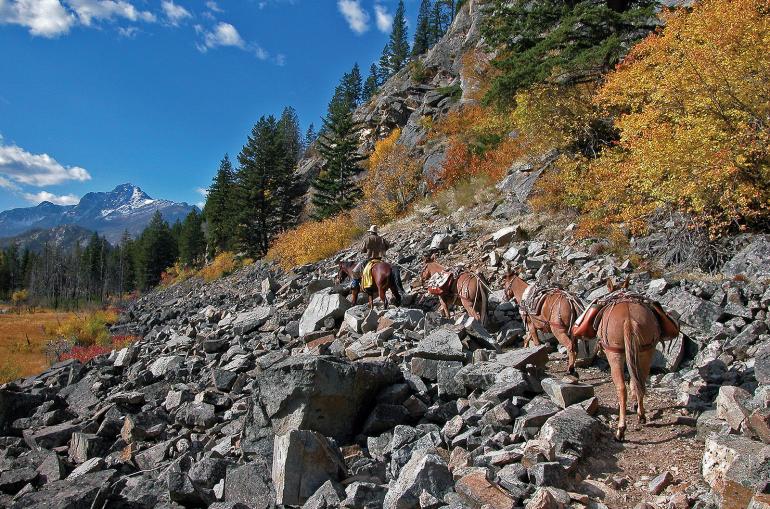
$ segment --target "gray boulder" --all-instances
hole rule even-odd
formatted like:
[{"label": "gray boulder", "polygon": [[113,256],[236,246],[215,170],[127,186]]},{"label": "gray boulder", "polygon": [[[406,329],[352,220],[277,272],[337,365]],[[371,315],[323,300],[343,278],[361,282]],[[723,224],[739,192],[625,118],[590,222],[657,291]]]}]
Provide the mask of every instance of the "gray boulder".
[{"label": "gray boulder", "polygon": [[402,375],[397,366],[389,363],[353,363],[331,356],[297,355],[276,364],[264,372],[257,380],[256,403],[262,406],[271,422],[275,433],[281,436],[291,430],[303,429],[316,431],[344,443],[357,433],[357,428],[371,409],[377,395],[382,388],[402,380]]},{"label": "gray boulder", "polygon": [[425,491],[440,501],[452,489],[453,479],[446,462],[439,456],[427,450],[419,450],[414,453],[409,461],[401,470],[397,479],[387,492],[383,505],[384,509],[410,509],[419,506],[420,495]]},{"label": "gray boulder", "polygon": [[723,273],[729,276],[744,275],[752,279],[763,278],[770,277],[770,266],[767,262],[770,257],[770,237],[763,235],[758,235],[752,239],[750,243],[742,249],[728,261],[724,265],[722,269]]},{"label": "gray boulder", "polygon": [[447,328],[437,328],[426,337],[420,341],[415,349],[414,356],[427,359],[440,360],[464,360],[463,346],[459,336],[456,332]]},{"label": "gray boulder", "polygon": [[320,329],[326,319],[331,318],[336,320],[342,318],[346,310],[351,307],[351,303],[341,294],[332,292],[333,288],[327,288],[311,295],[309,303],[300,320],[299,327],[299,335],[304,336]]},{"label": "gray boulder", "polygon": [[582,408],[578,406],[573,406],[563,410],[549,418],[542,427],[539,438],[553,445],[556,454],[569,454],[580,457],[594,445],[601,427],[598,421],[592,417]]},{"label": "gray boulder", "polygon": [[286,434],[275,438],[273,456],[272,477],[276,492],[276,504],[299,505],[304,503],[327,481],[339,481],[345,474],[345,465],[338,447],[321,434],[313,431],[293,430]]},{"label": "gray boulder", "polygon": [[594,390],[593,386],[579,383],[551,378],[546,378],[541,381],[541,385],[544,391],[551,399],[554,402],[563,408],[588,399],[594,396]]},{"label": "gray boulder", "polygon": [[267,467],[257,463],[248,463],[227,471],[225,479],[224,500],[231,503],[241,503],[252,509],[267,509],[274,506],[275,492],[269,478],[269,471]]}]

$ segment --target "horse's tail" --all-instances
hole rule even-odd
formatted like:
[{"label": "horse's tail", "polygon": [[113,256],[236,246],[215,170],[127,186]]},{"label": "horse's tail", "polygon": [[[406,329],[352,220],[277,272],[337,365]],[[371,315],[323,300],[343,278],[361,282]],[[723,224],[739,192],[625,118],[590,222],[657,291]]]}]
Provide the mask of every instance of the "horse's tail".
[{"label": "horse's tail", "polygon": [[390,281],[390,288],[394,298],[394,302],[396,306],[400,306],[402,301],[401,292],[406,293],[403,289],[400,276],[400,272],[397,266],[391,264]]},{"label": "horse's tail", "polygon": [[486,325],[487,321],[488,297],[487,290],[488,284],[483,275],[478,274],[477,277],[477,293],[479,298],[480,306],[479,314],[481,323],[482,325]]},{"label": "horse's tail", "polygon": [[624,341],[626,361],[632,384],[634,384],[637,398],[643,398],[645,394],[645,383],[640,368],[639,356],[640,336],[637,323],[629,318],[624,321]]}]

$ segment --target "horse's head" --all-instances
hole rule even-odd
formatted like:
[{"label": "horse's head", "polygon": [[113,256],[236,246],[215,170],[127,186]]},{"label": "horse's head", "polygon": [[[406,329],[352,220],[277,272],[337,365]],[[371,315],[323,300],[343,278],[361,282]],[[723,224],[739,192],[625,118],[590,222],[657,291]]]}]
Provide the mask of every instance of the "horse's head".
[{"label": "horse's head", "polygon": [[420,274],[420,278],[422,285],[436,272],[435,265],[435,261],[436,257],[435,253],[429,255],[425,255],[423,259],[424,264],[425,264]]},{"label": "horse's head", "polygon": [[338,265],[338,273],[335,279],[335,283],[338,285],[342,283],[346,279],[348,275],[349,263],[341,261]]},{"label": "horse's head", "polygon": [[607,283],[607,287],[610,293],[620,289],[628,289],[630,281],[628,276],[623,283],[619,284],[611,278],[608,278]]},{"label": "horse's head", "polygon": [[509,264],[507,271],[503,277],[503,285],[505,296],[508,300],[514,298],[514,286],[517,281],[523,281],[519,275],[521,270],[521,267],[512,268]]}]

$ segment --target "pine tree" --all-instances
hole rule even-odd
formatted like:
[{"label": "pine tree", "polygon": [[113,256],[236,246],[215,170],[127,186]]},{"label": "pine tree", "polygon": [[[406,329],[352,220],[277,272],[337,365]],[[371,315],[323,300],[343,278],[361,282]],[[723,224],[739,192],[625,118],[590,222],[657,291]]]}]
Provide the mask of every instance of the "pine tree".
[{"label": "pine tree", "polygon": [[238,207],[239,211],[237,233],[240,248],[244,250],[252,257],[261,257],[267,252],[271,238],[277,227],[278,216],[276,212],[278,203],[277,190],[279,184],[275,169],[285,164],[282,136],[276,119],[272,115],[259,119],[238,156],[240,168],[237,175],[239,192]]},{"label": "pine tree", "polygon": [[403,0],[400,0],[394,16],[392,30],[388,46],[388,55],[389,65],[388,67],[390,75],[394,74],[404,67],[409,57],[409,45],[407,37],[408,35]]},{"label": "pine tree", "polygon": [[202,217],[196,210],[192,210],[188,215],[183,222],[179,240],[179,260],[182,265],[186,267],[193,267],[198,265],[205,251],[205,240],[202,227]]},{"label": "pine tree", "polygon": [[359,65],[356,62],[350,72],[346,76],[345,84],[344,85],[347,98],[354,108],[360,105],[362,93],[362,78]]},{"label": "pine tree", "polygon": [[177,258],[178,248],[169,225],[163,218],[160,211],[156,211],[150,222],[137,241],[136,251],[137,285],[140,289],[145,290],[151,288],[159,283],[161,274],[164,270],[172,265]]},{"label": "pine tree", "polygon": [[131,291],[135,288],[136,279],[135,272],[135,243],[127,230],[125,230],[118,245],[118,253],[116,267],[116,291],[120,294]]},{"label": "pine tree", "polygon": [[355,176],[363,170],[358,163],[366,157],[357,153],[358,143],[358,136],[361,128],[359,124],[353,121],[352,112],[341,103],[331,103],[329,113],[324,120],[324,128],[318,142],[320,152],[326,162],[318,177],[313,183],[314,192],[312,202],[314,208],[313,217],[319,219],[329,217],[352,208],[360,198],[361,190],[355,182]]},{"label": "pine tree", "polygon": [[301,210],[301,187],[296,175],[295,170],[300,158],[302,147],[299,120],[294,109],[286,106],[278,123],[281,138],[279,141],[284,158],[277,162],[275,169],[276,188],[275,194],[278,205],[278,226],[277,230],[281,231],[292,227],[297,223]]},{"label": "pine tree", "polygon": [[420,7],[417,20],[417,24],[414,36],[414,41],[412,49],[412,55],[417,56],[427,52],[432,45],[431,29],[430,25],[431,17],[431,0],[421,0]]},{"label": "pine tree", "polygon": [[229,158],[226,153],[208,191],[206,203],[204,207],[204,215],[208,225],[208,236],[209,254],[214,255],[215,253],[232,249],[234,237],[236,206],[235,174]]},{"label": "pine tree", "polygon": [[377,81],[378,88],[382,86],[391,76],[390,69],[390,53],[389,44],[386,44],[383,49],[381,55],[378,68],[378,83]]},{"label": "pine tree", "polygon": [[310,123],[306,131],[304,141],[304,151],[307,151],[310,147],[316,140],[318,135],[316,133],[314,124]]},{"label": "pine tree", "polygon": [[450,25],[453,18],[454,12],[453,2],[445,0],[436,0],[431,13],[429,23],[429,46],[431,47],[437,43],[444,35]]},{"label": "pine tree", "polygon": [[369,74],[364,84],[362,92],[362,102],[365,103],[369,101],[376,92],[378,88],[378,69],[376,64],[372,63],[370,67]]}]

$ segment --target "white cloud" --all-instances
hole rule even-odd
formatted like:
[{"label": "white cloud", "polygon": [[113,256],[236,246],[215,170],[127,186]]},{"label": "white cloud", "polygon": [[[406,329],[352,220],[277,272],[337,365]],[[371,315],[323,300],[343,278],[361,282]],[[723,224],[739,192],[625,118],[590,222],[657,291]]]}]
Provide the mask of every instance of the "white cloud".
[{"label": "white cloud", "polygon": [[33,154],[15,145],[4,145],[0,138],[0,173],[6,182],[11,181],[18,183],[42,187],[42,186],[59,184],[69,180],[82,181],[90,180],[91,176],[84,168],[64,166],[47,154]]},{"label": "white cloud", "polygon": [[251,48],[252,52],[253,52],[257,58],[261,60],[265,60],[269,58],[269,53],[264,49],[258,45],[252,43]]},{"label": "white cloud", "polygon": [[117,27],[118,34],[122,37],[129,38],[129,39],[134,38],[139,31],[138,27],[131,26],[127,27]]},{"label": "white cloud", "polygon": [[195,189],[196,192],[204,197],[207,197],[208,195],[208,189],[200,187],[199,187]]},{"label": "white cloud", "polygon": [[20,189],[17,185],[12,182],[4,177],[0,176],[0,188],[8,189],[14,191],[16,191]]},{"label": "white cloud", "polygon": [[195,25],[195,30],[203,36],[203,42],[197,46],[201,52],[205,52],[210,49],[222,46],[230,46],[242,49],[246,49],[246,44],[235,27],[231,24],[224,22],[219,22],[212,31],[207,31],[200,25]]},{"label": "white cloud", "polygon": [[80,198],[74,194],[58,195],[45,191],[41,191],[37,193],[22,193],[22,197],[26,200],[32,203],[38,204],[44,201],[47,201],[59,205],[74,205],[80,202]]},{"label": "white cloud", "polygon": [[66,34],[75,23],[77,19],[57,0],[0,0],[0,24],[14,24],[26,27],[32,35],[50,38]]},{"label": "white cloud", "polygon": [[276,65],[281,66],[285,66],[286,62],[286,56],[283,54],[277,54],[275,58]]},{"label": "white cloud", "polygon": [[217,13],[220,13],[225,12],[221,8],[217,3],[217,2],[213,0],[210,0],[206,2],[206,7],[210,10]]},{"label": "white cloud", "polygon": [[358,34],[362,34],[368,30],[369,15],[361,6],[358,0],[338,0],[337,4],[340,12],[347,22],[351,30]]},{"label": "white cloud", "polygon": [[376,23],[378,30],[384,33],[388,33],[391,30],[393,21],[393,15],[389,13],[385,6],[376,3],[374,7],[375,11],[375,15]]},{"label": "white cloud", "polygon": [[176,26],[185,19],[193,16],[188,10],[181,6],[176,4],[171,0],[163,0],[161,5],[168,22],[172,25]]},{"label": "white cloud", "polygon": [[94,20],[111,20],[115,18],[123,18],[132,21],[138,21],[153,22],[157,20],[155,16],[152,12],[138,10],[134,5],[124,0],[67,0],[67,3],[73,8],[82,24],[86,26],[91,26]]}]

